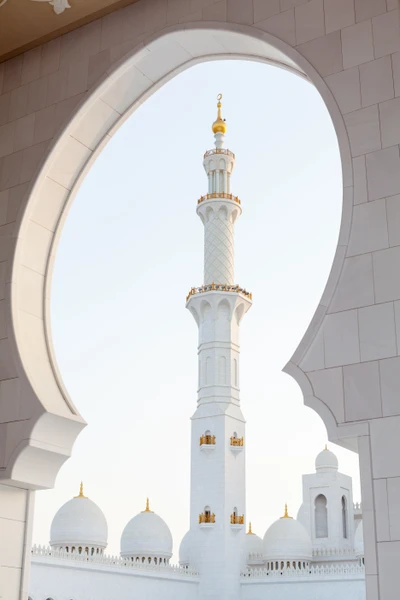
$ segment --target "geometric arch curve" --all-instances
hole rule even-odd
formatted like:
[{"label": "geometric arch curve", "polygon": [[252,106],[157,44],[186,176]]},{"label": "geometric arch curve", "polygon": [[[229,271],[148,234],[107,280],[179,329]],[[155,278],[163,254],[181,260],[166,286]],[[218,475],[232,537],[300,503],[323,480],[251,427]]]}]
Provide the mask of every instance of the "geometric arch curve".
[{"label": "geometric arch curve", "polygon": [[[245,58],[276,65],[291,71],[313,83],[323,97],[338,136],[345,184],[351,186],[352,175],[349,145],[342,116],[330,91],[321,77],[305,58],[288,44],[253,26],[215,22],[186,24],[169,28],[136,47],[132,52],[110,68],[105,76],[86,96],[54,139],[32,182],[27,203],[20,212],[13,259],[9,266],[9,284],[6,290],[9,316],[8,344],[15,363],[14,368],[24,394],[24,404],[29,415],[23,426],[23,448],[18,444],[10,448],[3,458],[2,478],[13,481],[17,471],[21,482],[25,476],[30,487],[51,487],[61,465],[70,455],[73,443],[85,423],[69,397],[58,370],[52,345],[49,314],[49,299],[51,278],[57,245],[67,213],[79,186],[97,156],[113,134],[136,108],[159,87],[178,73],[197,63],[218,58]],[[317,331],[339,277],[344,257],[342,252],[337,251],[329,280],[319,307],[286,372],[301,377],[297,359],[305,354]],[[341,229],[341,244],[347,243],[351,214],[352,198],[347,194]],[[321,415],[333,433],[335,420],[320,408]],[[55,436],[43,422],[51,423],[52,431],[63,432],[54,447]],[[41,473],[34,472],[38,451],[41,457]]]}]

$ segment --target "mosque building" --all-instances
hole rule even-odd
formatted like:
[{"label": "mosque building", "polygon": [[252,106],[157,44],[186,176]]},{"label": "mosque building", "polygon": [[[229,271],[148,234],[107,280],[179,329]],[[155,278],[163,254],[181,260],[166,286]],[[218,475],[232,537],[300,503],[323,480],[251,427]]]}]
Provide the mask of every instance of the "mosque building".
[{"label": "mosque building", "polygon": [[240,402],[239,357],[239,325],[252,304],[252,294],[234,282],[234,226],[242,211],[241,201],[231,191],[231,176],[235,163],[235,155],[223,146],[227,125],[221,114],[221,94],[217,103],[218,113],[212,127],[216,146],[205,153],[203,164],[208,180],[208,192],[197,201],[197,212],[204,226],[204,285],[191,289],[186,299],[186,306],[193,315],[199,330],[198,359],[198,397],[196,410],[191,419],[191,462],[190,527],[179,547],[179,565],[171,564],[173,540],[167,523],[151,509],[148,499],[145,509],[128,522],[121,536],[120,556],[106,555],[108,529],[106,518],[95,502],[85,496],[82,484],[79,494],[61,507],[54,517],[51,527],[49,547],[33,546],[29,600],[187,600],[365,600],[365,575],[361,505],[353,503],[352,478],[339,472],[337,457],[326,447],[316,456],[315,473],[303,476],[303,501],[295,518],[290,517],[287,505],[283,515],[270,525],[262,539],[253,531],[250,522],[246,534],[245,445],[245,422]]}]

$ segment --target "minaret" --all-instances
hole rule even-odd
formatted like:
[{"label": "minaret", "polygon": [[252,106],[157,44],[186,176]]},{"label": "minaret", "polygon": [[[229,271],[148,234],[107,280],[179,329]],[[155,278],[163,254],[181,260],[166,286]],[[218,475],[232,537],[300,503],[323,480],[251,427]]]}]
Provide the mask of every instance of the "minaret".
[{"label": "minaret", "polygon": [[204,226],[204,285],[190,290],[186,305],[194,317],[199,328],[198,365],[199,376],[197,409],[192,418],[191,475],[191,566],[196,567],[200,575],[200,599],[236,600],[239,596],[239,575],[244,563],[245,475],[245,422],[240,406],[239,389],[239,326],[243,316],[251,306],[251,294],[234,282],[234,225],[242,210],[240,200],[230,192],[230,181],[236,156],[223,146],[227,126],[221,115],[221,93],[218,97],[218,115],[212,126],[216,147],[205,153],[203,163],[208,179],[208,193],[197,201],[197,212]]}]

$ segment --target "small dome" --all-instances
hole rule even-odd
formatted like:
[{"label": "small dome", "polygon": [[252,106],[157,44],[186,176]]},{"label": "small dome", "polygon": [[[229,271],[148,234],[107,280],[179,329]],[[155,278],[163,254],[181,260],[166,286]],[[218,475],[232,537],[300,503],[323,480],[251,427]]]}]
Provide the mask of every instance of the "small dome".
[{"label": "small dome", "polygon": [[121,537],[121,557],[156,557],[169,559],[172,555],[172,546],[173,544],[171,532],[164,520],[154,512],[150,511],[148,501],[147,502],[145,511],[138,514],[129,521],[124,530]]},{"label": "small dome", "polygon": [[179,562],[180,566],[190,566],[191,544],[191,530],[189,530],[182,539],[179,549]]},{"label": "small dome", "polygon": [[68,546],[98,548],[104,549],[107,545],[108,529],[107,522],[103,513],[99,507],[91,500],[83,495],[83,487],[81,483],[80,494],[63,505],[58,511],[54,517],[51,525],[50,536],[51,537],[50,544],[53,547],[63,547]]},{"label": "small dome", "polygon": [[280,559],[299,560],[311,560],[312,556],[312,545],[310,537],[305,528],[296,520],[288,516],[286,509],[285,516],[274,522],[268,529],[264,536],[263,543],[264,560],[276,560]]},{"label": "small dome", "polygon": [[338,460],[335,454],[329,450],[325,445],[325,449],[318,454],[315,461],[315,467],[317,472],[323,472],[338,471]]},{"label": "small dome", "polygon": [[361,520],[358,525],[356,531],[354,539],[354,545],[355,553],[357,558],[360,558],[364,556],[364,550],[363,529],[363,524],[362,520]]},{"label": "small dome", "polygon": [[255,561],[255,556],[254,559],[249,559],[249,555],[262,555],[263,551],[263,543],[261,538],[253,532],[251,527],[251,523],[249,523],[249,530],[245,536],[245,549],[246,563],[250,563]]}]

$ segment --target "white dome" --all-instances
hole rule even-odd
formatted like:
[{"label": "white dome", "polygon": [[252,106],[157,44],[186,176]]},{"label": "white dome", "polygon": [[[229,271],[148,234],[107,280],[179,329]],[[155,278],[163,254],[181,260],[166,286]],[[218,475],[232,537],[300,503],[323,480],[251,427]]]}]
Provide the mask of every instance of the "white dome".
[{"label": "white dome", "polygon": [[83,491],[81,486],[81,492],[79,496],[72,499],[63,505],[58,511],[54,517],[51,525],[50,536],[50,545],[55,547],[62,546],[67,546],[105,548],[107,545],[108,529],[107,522],[103,513],[99,507],[91,500],[83,495]]},{"label": "white dome", "polygon": [[182,539],[179,549],[179,564],[182,566],[186,566],[190,565],[191,545],[191,530],[189,530]]},{"label": "white dome", "polygon": [[251,523],[249,526],[249,532],[245,536],[245,555],[246,563],[250,563],[261,562],[254,557],[249,559],[249,555],[261,555],[262,557],[263,551],[263,544],[262,540],[259,536],[252,532],[251,527]]},{"label": "white dome", "polygon": [[360,558],[364,556],[364,550],[363,529],[363,524],[362,520],[361,520],[358,525],[356,531],[354,539],[354,545],[355,553],[357,558]]},{"label": "white dome", "polygon": [[312,556],[312,545],[310,537],[305,528],[296,520],[289,517],[282,517],[273,523],[264,535],[263,544],[264,560],[292,559],[297,560],[311,560]]},{"label": "white dome", "polygon": [[170,558],[172,555],[172,548],[173,542],[170,530],[162,518],[148,509],[147,503],[146,510],[138,514],[129,521],[124,530],[121,537],[121,557],[149,557]]},{"label": "white dome", "polygon": [[338,460],[335,454],[329,450],[325,445],[325,449],[318,454],[315,461],[315,467],[317,472],[321,472],[338,471]]}]

